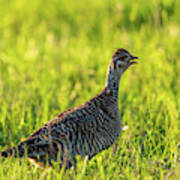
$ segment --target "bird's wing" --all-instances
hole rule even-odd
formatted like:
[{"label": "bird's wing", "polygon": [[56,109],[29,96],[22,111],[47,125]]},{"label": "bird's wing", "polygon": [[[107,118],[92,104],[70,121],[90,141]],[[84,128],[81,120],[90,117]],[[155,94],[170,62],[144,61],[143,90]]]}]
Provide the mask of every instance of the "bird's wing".
[{"label": "bird's wing", "polygon": [[[21,147],[25,145],[27,147],[28,155],[31,158],[36,159],[38,156],[43,162],[46,155],[47,155],[52,159],[56,160],[58,152],[61,152],[65,156],[66,151],[73,158],[78,154],[85,156],[86,154],[90,154],[90,147],[92,143],[90,145],[90,138],[92,140],[95,135],[98,125],[96,122],[97,117],[99,116],[97,109],[91,102],[80,107],[68,110],[61,114],[56,117],[32,134],[24,141],[20,143]],[[88,138],[89,141],[87,142]]]}]

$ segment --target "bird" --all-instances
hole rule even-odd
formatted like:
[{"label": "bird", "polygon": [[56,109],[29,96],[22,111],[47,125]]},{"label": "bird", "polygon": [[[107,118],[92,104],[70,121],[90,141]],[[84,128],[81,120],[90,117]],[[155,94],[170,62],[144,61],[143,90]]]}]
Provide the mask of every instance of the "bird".
[{"label": "bird", "polygon": [[18,143],[18,145],[1,152],[0,156],[4,158],[13,157],[17,157],[21,158],[25,156],[37,163],[43,166],[52,166],[53,162],[57,162],[60,167],[64,166],[67,169],[76,165],[76,158],[79,154],[83,158],[87,157],[89,160],[97,154],[113,145],[117,140],[121,132],[121,121],[120,112],[118,106],[119,82],[124,72],[132,65],[137,63],[138,57],[132,55],[126,50],[122,48],[118,48],[113,54],[108,68],[106,82],[104,88],[94,97],[80,106],[69,109],[61,113],[37,130],[24,140]]}]

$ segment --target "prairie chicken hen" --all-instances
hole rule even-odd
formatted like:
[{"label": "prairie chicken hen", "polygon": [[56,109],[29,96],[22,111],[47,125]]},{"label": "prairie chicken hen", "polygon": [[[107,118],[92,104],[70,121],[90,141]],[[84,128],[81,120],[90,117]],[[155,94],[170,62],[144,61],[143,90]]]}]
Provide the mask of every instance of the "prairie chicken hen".
[{"label": "prairie chicken hen", "polygon": [[117,49],[113,55],[109,66],[106,84],[102,92],[81,106],[70,109],[62,113],[53,119],[16,146],[6,150],[1,153],[1,156],[6,157],[12,156],[17,157],[23,157],[26,153],[29,158],[41,163],[45,165],[46,163],[51,165],[53,161],[58,161],[60,165],[64,164],[67,169],[76,163],[76,156],[79,155],[83,157],[88,156],[89,159],[98,153],[112,145],[116,141],[120,134],[121,128],[121,120],[119,111],[118,106],[118,98],[119,82],[122,75],[127,69],[131,65],[137,62],[133,60],[138,58],[133,56],[129,52],[124,49]]}]

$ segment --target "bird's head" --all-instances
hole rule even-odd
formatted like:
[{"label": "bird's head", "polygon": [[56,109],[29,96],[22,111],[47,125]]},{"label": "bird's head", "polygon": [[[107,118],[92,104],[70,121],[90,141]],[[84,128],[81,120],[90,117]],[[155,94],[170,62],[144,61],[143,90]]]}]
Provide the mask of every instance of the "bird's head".
[{"label": "bird's head", "polygon": [[114,53],[112,57],[112,60],[110,65],[111,69],[114,73],[119,73],[117,74],[122,75],[122,73],[128,69],[128,67],[132,65],[137,63],[137,61],[135,61],[139,58],[132,55],[126,50],[121,48],[122,49],[117,49]]}]

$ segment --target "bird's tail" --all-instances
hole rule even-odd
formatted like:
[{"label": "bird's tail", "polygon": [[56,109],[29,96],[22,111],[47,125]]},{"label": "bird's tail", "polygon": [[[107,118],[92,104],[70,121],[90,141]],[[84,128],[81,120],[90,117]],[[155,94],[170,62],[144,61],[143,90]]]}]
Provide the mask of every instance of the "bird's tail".
[{"label": "bird's tail", "polygon": [[20,158],[26,155],[30,158],[38,159],[36,158],[39,157],[46,157],[47,153],[48,155],[48,150],[49,144],[48,146],[48,141],[46,141],[38,136],[33,136],[35,137],[30,136],[30,137],[23,141],[18,144],[18,145],[8,149],[0,153],[0,157],[1,156],[5,158],[12,157],[20,157]]},{"label": "bird's tail", "polygon": [[24,143],[18,143],[20,144],[16,146],[8,149],[4,151],[1,152],[1,156],[5,158],[12,157],[10,156],[15,157],[23,157],[25,153]]}]

